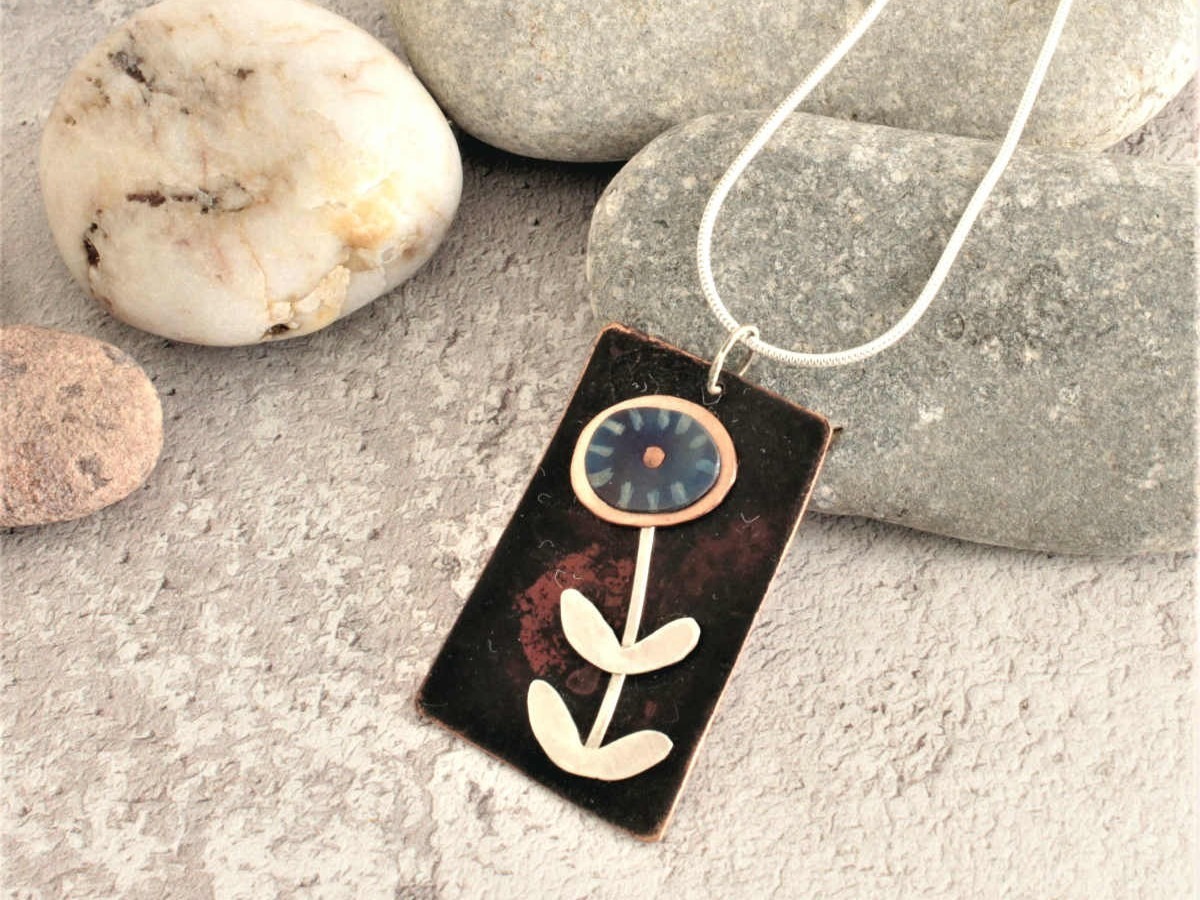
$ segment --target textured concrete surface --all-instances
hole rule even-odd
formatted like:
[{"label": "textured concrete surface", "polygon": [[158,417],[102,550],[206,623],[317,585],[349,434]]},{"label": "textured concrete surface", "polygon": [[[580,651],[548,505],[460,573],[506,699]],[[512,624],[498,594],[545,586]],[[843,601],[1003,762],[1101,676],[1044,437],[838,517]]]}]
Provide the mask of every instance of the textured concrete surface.
[{"label": "textured concrete surface", "polygon": [[[417,71],[450,114],[471,134],[506,150],[542,158],[576,161],[626,159],[667,128],[705,114],[772,107],[822,59],[868,5],[866,0],[742,0],[654,0],[588,4],[526,0],[390,0],[402,42]],[[803,108],[821,115],[973,137],[998,138],[1005,131],[1051,20],[1054,2],[958,0],[952,3],[897,2],[887,8],[845,61],[818,86]],[[1081,0],[1075,4],[1028,130],[1030,143],[1059,148],[1097,149],[1109,146],[1144,125],[1180,88],[1197,65],[1197,8],[1193,0]]]},{"label": "textured concrete surface", "polygon": [[[318,334],[282,344],[225,351],[175,345],[115,323],[79,293],[56,255],[36,196],[35,144],[55,91],[75,58],[131,6],[118,2],[5,3],[3,319],[70,328],[117,343],[142,362],[164,396],[165,457],[144,488],[122,503],[80,522],[0,535],[3,635],[4,886],[15,897],[534,897],[705,896],[1182,898],[1192,889],[1192,559],[1178,555],[1101,562],[990,549],[851,519],[813,517],[805,526],[759,621],[665,844],[638,846],[416,717],[411,698],[542,449],[597,328],[586,305],[583,261],[590,209],[613,170],[529,164],[467,145],[467,184],[459,221],[432,265],[401,290]],[[337,6],[390,43],[386,20],[363,0]]]},{"label": "textured concrete surface", "polygon": [[[815,370],[759,362],[752,376],[764,385],[820,412],[844,429],[829,455],[813,505],[820,511],[866,516],[961,538],[1043,551],[1108,554],[1189,549],[1193,538],[1195,475],[1195,168],[1111,155],[1031,149],[1020,151],[997,186],[928,314],[897,346],[861,364]],[[777,344],[821,352],[856,346],[885,332],[919,295],[973,191],[996,153],[992,143],[798,114],[788,121],[739,182],[722,210],[712,244],[714,276],[731,311]],[[623,321],[706,357],[719,347],[725,333],[707,307],[694,272],[696,234],[711,189],[766,114],[743,112],[698,119],[657,138],[622,169],[598,204],[589,238],[588,275],[591,300],[600,318]]]}]

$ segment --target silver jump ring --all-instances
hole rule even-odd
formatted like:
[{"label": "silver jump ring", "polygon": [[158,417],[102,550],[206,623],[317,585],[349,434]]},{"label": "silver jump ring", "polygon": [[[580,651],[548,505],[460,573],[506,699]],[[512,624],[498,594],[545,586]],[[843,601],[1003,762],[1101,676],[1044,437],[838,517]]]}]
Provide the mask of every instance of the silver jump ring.
[{"label": "silver jump ring", "polygon": [[[760,336],[759,329],[753,325],[742,325],[731,332],[712,361],[706,386],[708,392],[713,395],[720,395],[723,391],[723,387],[719,384],[718,380],[729,354],[737,344],[745,342],[747,338],[758,340]],[[745,374],[753,359],[754,351],[750,348],[750,355],[737,373],[740,377]]]}]

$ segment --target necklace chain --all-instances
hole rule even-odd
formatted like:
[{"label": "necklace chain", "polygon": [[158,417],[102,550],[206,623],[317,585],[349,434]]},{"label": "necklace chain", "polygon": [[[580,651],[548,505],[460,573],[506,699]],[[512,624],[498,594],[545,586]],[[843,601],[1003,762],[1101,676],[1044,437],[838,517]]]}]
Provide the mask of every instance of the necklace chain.
[{"label": "necklace chain", "polygon": [[731,336],[742,330],[740,340],[754,352],[788,365],[807,367],[831,367],[863,361],[893,346],[918,323],[942,287],[974,223],[1012,157],[1057,48],[1073,1],[1060,0],[1050,27],[1015,114],[993,162],[968,203],[925,286],[908,310],[891,328],[868,342],[841,351],[817,353],[786,349],[764,341],[756,331],[747,332],[729,310],[718,291],[711,266],[712,239],[717,218],[729,191],[786,119],[841,60],[871,26],[890,0],[874,0],[858,21],[816,68],[791,92],[760,127],[725,172],[709,198],[700,223],[696,255],[701,286],[709,307]]}]

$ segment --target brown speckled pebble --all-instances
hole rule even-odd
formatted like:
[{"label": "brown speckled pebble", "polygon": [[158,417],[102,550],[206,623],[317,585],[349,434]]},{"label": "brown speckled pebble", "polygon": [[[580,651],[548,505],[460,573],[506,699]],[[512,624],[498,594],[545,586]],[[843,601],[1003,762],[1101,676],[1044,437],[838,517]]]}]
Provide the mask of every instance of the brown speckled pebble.
[{"label": "brown speckled pebble", "polygon": [[162,414],[157,392],[137,362],[116,347],[84,336],[32,326],[20,325],[0,328],[0,504],[0,527],[39,525],[83,517],[126,497],[145,481],[157,461],[162,446]]}]

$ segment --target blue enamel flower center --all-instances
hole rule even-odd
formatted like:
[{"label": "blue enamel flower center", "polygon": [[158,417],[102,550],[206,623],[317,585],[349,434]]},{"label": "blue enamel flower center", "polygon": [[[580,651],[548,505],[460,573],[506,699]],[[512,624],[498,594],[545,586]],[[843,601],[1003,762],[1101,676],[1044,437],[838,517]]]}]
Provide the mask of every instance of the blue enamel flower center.
[{"label": "blue enamel flower center", "polygon": [[616,509],[636,513],[672,512],[686,508],[707,494],[717,481],[720,470],[719,450],[711,434],[693,418],[684,412],[651,406],[622,409],[607,417],[596,429],[586,449],[585,470],[589,484],[600,499]]}]

